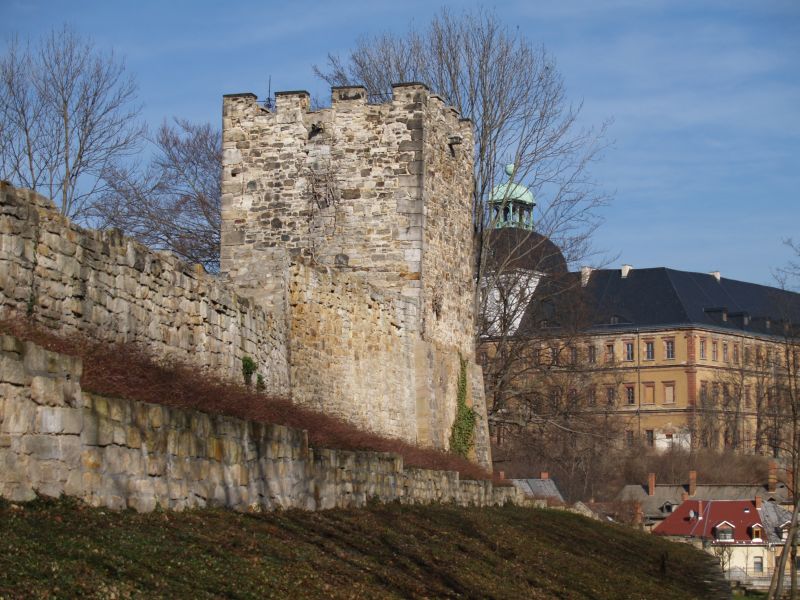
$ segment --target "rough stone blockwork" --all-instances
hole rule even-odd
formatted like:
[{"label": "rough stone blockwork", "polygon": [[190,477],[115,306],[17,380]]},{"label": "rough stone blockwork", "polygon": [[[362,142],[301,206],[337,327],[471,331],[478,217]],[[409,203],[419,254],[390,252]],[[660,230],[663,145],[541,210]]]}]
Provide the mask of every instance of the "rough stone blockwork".
[{"label": "rough stone blockwork", "polygon": [[62,493],[82,499],[93,506],[150,511],[157,506],[178,510],[191,507],[224,506],[242,510],[268,510],[276,507],[310,509],[363,506],[372,499],[410,503],[453,502],[462,505],[526,504],[526,500],[515,487],[494,488],[490,482],[460,481],[457,473],[403,468],[402,457],[390,454],[309,448],[306,431],[132,401],[83,394],[80,387],[81,360],[57,354],[9,336],[0,336],[0,495],[17,502],[33,499],[37,494],[57,496]]},{"label": "rough stone blockwork", "polygon": [[82,229],[60,215],[49,200],[29,190],[18,190],[4,182],[0,182],[0,315],[10,309],[33,316],[39,322],[57,329],[81,332],[91,337],[117,342],[139,342],[157,355],[174,357],[184,362],[198,365],[219,376],[241,380],[241,359],[245,354],[255,358],[269,391],[289,395],[286,318],[267,313],[248,299],[231,292],[219,281],[198,267],[193,268],[166,252],[156,252],[115,232],[101,232]]},{"label": "rough stone blockwork", "polygon": [[[331,108],[312,112],[307,92],[278,92],[274,112],[261,107],[253,94],[231,94],[223,100],[222,236],[221,270],[243,292],[265,306],[283,310],[282,281],[289,286],[291,378],[294,399],[342,416],[361,426],[415,443],[446,449],[455,412],[460,355],[467,360],[470,381],[481,381],[481,372],[475,364],[472,263],[472,125],[421,84],[395,85],[390,102],[369,104],[365,88],[356,87],[333,88]],[[470,386],[470,399],[478,414],[475,461],[491,469],[482,384]]]}]

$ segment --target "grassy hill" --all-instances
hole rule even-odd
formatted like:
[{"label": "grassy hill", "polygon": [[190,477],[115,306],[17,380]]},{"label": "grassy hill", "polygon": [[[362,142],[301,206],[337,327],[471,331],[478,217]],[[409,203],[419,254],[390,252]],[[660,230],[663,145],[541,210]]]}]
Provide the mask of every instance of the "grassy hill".
[{"label": "grassy hill", "polygon": [[260,514],[241,514],[220,510],[141,514],[87,508],[69,499],[14,505],[0,500],[0,598],[78,597],[119,598],[150,597],[193,598],[626,598],[720,598],[713,585],[713,558],[686,545],[675,544],[618,526],[606,525],[564,512],[511,507],[488,509],[461,509],[449,506],[407,507],[396,505],[377,506],[362,510],[337,510],[314,513],[294,511]]}]

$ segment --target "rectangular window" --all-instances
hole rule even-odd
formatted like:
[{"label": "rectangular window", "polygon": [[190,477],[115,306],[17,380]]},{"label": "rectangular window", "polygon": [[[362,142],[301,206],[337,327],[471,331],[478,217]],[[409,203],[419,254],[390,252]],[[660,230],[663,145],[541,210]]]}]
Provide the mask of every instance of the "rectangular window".
[{"label": "rectangular window", "polygon": [[614,344],[612,343],[608,343],[610,344],[606,344],[606,362],[613,362],[614,360]]},{"label": "rectangular window", "polygon": [[729,358],[728,347],[728,346],[727,342],[723,342],[722,347],[722,349],[723,361],[727,362]]},{"label": "rectangular window", "polygon": [[595,406],[596,404],[596,389],[594,386],[590,386],[588,390],[588,395],[589,405],[591,406]]},{"label": "rectangular window", "polygon": [[674,437],[672,433],[665,433],[665,438],[667,445],[671,447],[673,445]]},{"label": "rectangular window", "polygon": [[625,347],[625,361],[634,361],[634,343],[627,341],[624,343]]},{"label": "rectangular window", "polygon": [[716,341],[712,341],[712,360],[717,362],[718,358],[718,344]]},{"label": "rectangular window", "polygon": [[591,364],[595,364],[596,362],[597,353],[596,348],[594,345],[590,345],[589,347],[588,345],[588,362]]},{"label": "rectangular window", "polygon": [[645,438],[646,444],[649,448],[654,446],[655,437],[654,439],[654,430],[650,429],[649,429],[645,431]]},{"label": "rectangular window", "polygon": [[668,383],[664,383],[664,404],[673,404],[675,401],[675,386],[673,382]]},{"label": "rectangular window", "polygon": [[551,361],[551,365],[558,365],[559,363],[559,349],[555,347],[551,347],[550,349]]},{"label": "rectangular window", "polygon": [[645,383],[643,387],[644,393],[643,404],[655,404],[655,383]]},{"label": "rectangular window", "polygon": [[763,557],[754,557],[754,560],[753,569],[755,573],[763,573],[764,569],[763,561]]},{"label": "rectangular window", "polygon": [[700,387],[700,399],[702,403],[703,403],[707,402],[708,398],[708,386],[707,382],[701,382]]},{"label": "rectangular window", "polygon": [[699,344],[700,359],[706,359],[706,340],[705,338],[701,338]]},{"label": "rectangular window", "polygon": [[607,404],[612,406],[615,402],[615,388],[610,386],[606,388],[606,394]]},{"label": "rectangular window", "polygon": [[645,342],[646,356],[646,360],[654,360],[654,342],[650,341],[646,341],[648,342]]},{"label": "rectangular window", "polygon": [[749,346],[744,348],[744,361],[745,365],[748,365],[751,361],[751,351]]},{"label": "rectangular window", "polygon": [[570,361],[572,365],[576,365],[578,361],[578,352],[577,348],[571,346],[570,351]]},{"label": "rectangular window", "polygon": [[733,347],[733,361],[735,364],[739,364],[740,357],[739,348],[738,344],[734,344]]},{"label": "rectangular window", "polygon": [[626,385],[625,387],[626,401],[628,405],[634,405],[636,401],[635,398],[635,389],[633,385]]},{"label": "rectangular window", "polygon": [[664,342],[664,347],[665,359],[671,360],[675,358],[675,344],[673,339],[665,339]]},{"label": "rectangular window", "polygon": [[634,432],[628,429],[625,433],[626,442],[626,446],[630,448],[631,447],[633,447],[634,443]]},{"label": "rectangular window", "polygon": [[744,388],[744,402],[746,407],[750,407],[752,406],[751,387],[750,385],[746,385]]}]

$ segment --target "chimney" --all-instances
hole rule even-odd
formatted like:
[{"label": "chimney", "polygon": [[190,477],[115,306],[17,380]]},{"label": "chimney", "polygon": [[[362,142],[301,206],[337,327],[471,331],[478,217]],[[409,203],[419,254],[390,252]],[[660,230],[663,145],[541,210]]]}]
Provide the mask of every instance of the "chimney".
[{"label": "chimney", "polygon": [[547,480],[545,479],[549,479],[549,472],[547,471],[541,471],[540,474],[540,479]]},{"label": "chimney", "polygon": [[762,497],[756,494],[755,499],[755,508],[759,511],[762,507]]},{"label": "chimney", "polygon": [[703,502],[702,500],[698,500],[698,520],[702,520],[703,518],[702,514],[703,512]]},{"label": "chimney", "polygon": [[624,280],[628,275],[633,268],[633,266],[628,264],[623,264],[621,270],[621,276]]},{"label": "chimney", "polygon": [[717,282],[719,282],[721,278],[721,275],[720,271],[713,271],[708,274],[712,276],[713,276]]},{"label": "chimney", "polygon": [[685,502],[689,497],[689,493],[688,495],[685,491],[681,493],[681,502]]},{"label": "chimney", "polygon": [[655,496],[655,490],[656,482],[655,473],[648,473],[648,496]]},{"label": "chimney", "polygon": [[505,480],[505,475],[504,471],[500,470],[498,473],[498,476],[500,480]]},{"label": "chimney", "polygon": [[581,286],[585,287],[587,286],[593,269],[588,266],[581,266]]},{"label": "chimney", "polygon": [[697,480],[697,474],[696,470],[689,470],[689,479],[688,496],[694,496],[696,492]]},{"label": "chimney", "polygon": [[777,481],[777,462],[773,460],[769,464],[768,488],[768,492],[773,493],[776,491]]}]

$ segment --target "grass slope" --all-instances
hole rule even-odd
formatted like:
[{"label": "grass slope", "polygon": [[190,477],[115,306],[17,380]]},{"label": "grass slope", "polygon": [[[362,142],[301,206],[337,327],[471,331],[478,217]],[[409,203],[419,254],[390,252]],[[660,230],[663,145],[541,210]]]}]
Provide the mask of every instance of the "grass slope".
[{"label": "grass slope", "polygon": [[362,510],[337,510],[314,513],[295,511],[260,514],[242,514],[219,510],[140,514],[87,508],[69,499],[13,505],[0,500],[0,598],[75,597],[272,598],[719,598],[708,580],[713,571],[713,558],[690,547],[559,511],[518,508],[464,509],[448,506],[419,507],[377,506]]}]

